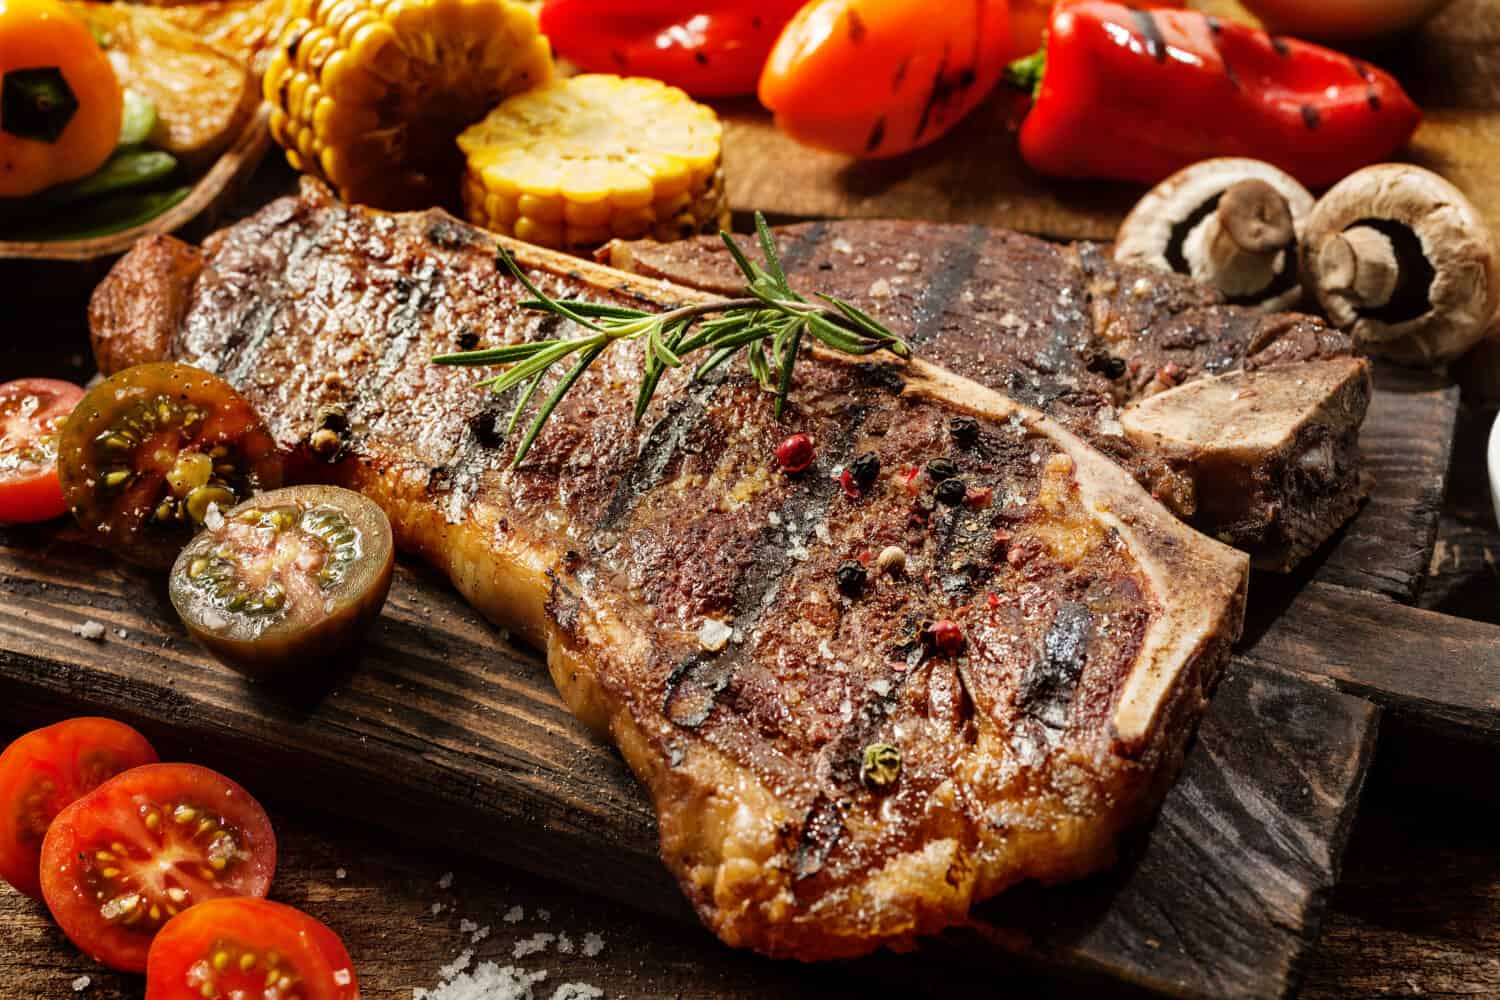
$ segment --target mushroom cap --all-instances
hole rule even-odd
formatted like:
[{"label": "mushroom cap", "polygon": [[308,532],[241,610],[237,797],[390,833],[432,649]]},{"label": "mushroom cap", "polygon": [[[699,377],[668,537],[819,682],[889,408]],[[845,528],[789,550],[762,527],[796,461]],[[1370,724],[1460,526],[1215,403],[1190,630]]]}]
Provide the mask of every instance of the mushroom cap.
[{"label": "mushroom cap", "polygon": [[[1117,232],[1114,254],[1116,262],[1141,264],[1162,270],[1190,273],[1168,258],[1169,247],[1189,245],[1209,220],[1220,196],[1237,182],[1253,179],[1264,181],[1282,195],[1291,214],[1295,233],[1300,240],[1306,220],[1314,207],[1314,198],[1300,182],[1275,166],[1255,159],[1226,157],[1201,161],[1176,172],[1151,190],[1136,204]],[[1287,308],[1301,298],[1302,289],[1294,281],[1289,287],[1257,305],[1271,311]],[[1295,268],[1296,259],[1287,259],[1281,267]]]},{"label": "mushroom cap", "polygon": [[[1349,331],[1360,349],[1407,364],[1432,365],[1458,358],[1482,339],[1495,321],[1500,283],[1500,265],[1490,229],[1475,208],[1455,186],[1433,172],[1408,164],[1379,164],[1355,172],[1327,192],[1314,209],[1303,236],[1301,257],[1304,280],[1332,324]],[[1377,308],[1364,308],[1346,292],[1330,287],[1323,272],[1324,244],[1345,231],[1370,222],[1393,222],[1410,229],[1434,273],[1425,295],[1430,307],[1412,318],[1396,319]]]}]

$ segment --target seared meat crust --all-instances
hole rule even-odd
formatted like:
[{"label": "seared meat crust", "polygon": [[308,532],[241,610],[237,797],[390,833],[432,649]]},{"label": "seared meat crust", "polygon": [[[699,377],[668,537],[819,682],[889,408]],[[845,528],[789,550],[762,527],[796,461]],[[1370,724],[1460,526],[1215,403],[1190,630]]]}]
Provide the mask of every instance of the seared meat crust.
[{"label": "seared meat crust", "polygon": [[[337,482],[368,494],[389,513],[399,546],[437,565],[481,611],[545,648],[553,679],[574,713],[611,735],[657,805],[664,858],[703,920],[728,943],[801,959],[845,957],[912,941],[963,920],[974,903],[1024,879],[1071,879],[1109,864],[1116,836],[1150,809],[1172,777],[1242,621],[1247,559],[1192,531],[1153,501],[1128,474],[1040,411],[926,363],[861,363],[813,353],[800,364],[787,418],[774,420],[769,396],[735,371],[699,384],[669,377],[639,428],[629,418],[640,357],[633,344],[608,352],[566,398],[520,469],[499,432],[510,402],[472,389],[473,371],[431,365],[433,354],[547,336],[557,324],[515,305],[526,293],[496,266],[491,238],[438,212],[393,216],[343,206],[312,186],[192,249],[161,241],[141,243],[97,290],[92,313],[97,355],[107,368],[159,356],[163,346],[127,323],[148,299],[186,301],[164,352],[225,375],[255,403],[303,478]],[[552,294],[666,303],[695,293],[517,245],[515,249]],[[812,435],[818,458],[804,474],[782,474],[771,458],[777,441],[794,430]],[[331,410],[348,433],[332,461],[313,455],[307,441]],[[866,488],[846,488],[839,475],[859,454],[878,458],[880,472]],[[864,766],[868,748],[894,747],[900,766],[877,774]],[[939,492],[929,464],[942,457],[964,489]],[[890,545],[904,550],[903,571],[879,573],[876,555]],[[851,562],[867,568],[862,587],[840,586],[838,568]],[[936,642],[930,624],[953,621],[962,641]],[[197,268],[162,266],[186,255]]]}]

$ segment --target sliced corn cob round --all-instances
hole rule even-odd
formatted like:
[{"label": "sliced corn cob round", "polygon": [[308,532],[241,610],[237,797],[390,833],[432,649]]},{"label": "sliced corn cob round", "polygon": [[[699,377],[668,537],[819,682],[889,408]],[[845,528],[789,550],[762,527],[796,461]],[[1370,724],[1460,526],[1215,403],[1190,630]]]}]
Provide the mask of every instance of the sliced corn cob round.
[{"label": "sliced corn cob round", "polygon": [[721,125],[712,110],[691,100],[683,91],[654,80],[591,74],[556,81],[506,100],[483,120],[464,131],[457,142],[467,161],[462,194],[468,219],[484,227],[543,246],[571,250],[591,248],[615,238],[636,238],[651,235],[664,241],[728,227],[728,212],[721,167]]},{"label": "sliced corn cob round", "polygon": [[271,131],[294,168],[324,178],[347,200],[392,210],[455,202],[463,163],[453,141],[459,133],[508,96],[549,81],[553,71],[550,46],[538,30],[535,11],[511,0],[293,0],[292,18],[275,49],[264,77],[264,96],[272,104]]}]

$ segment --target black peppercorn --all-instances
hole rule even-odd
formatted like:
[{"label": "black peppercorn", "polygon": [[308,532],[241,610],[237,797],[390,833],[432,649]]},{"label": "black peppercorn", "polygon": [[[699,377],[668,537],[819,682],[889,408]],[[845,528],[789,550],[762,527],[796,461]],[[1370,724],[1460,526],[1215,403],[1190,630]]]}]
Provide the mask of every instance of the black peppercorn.
[{"label": "black peppercorn", "polygon": [[951,420],[949,426],[950,434],[957,443],[965,446],[973,444],[978,438],[979,432],[979,424],[975,418],[968,416],[958,416]]},{"label": "black peppercorn", "polygon": [[927,473],[934,482],[940,482],[956,477],[959,473],[957,466],[951,459],[943,457],[931,460],[926,467]]},{"label": "black peppercorn", "polygon": [[938,500],[950,506],[957,506],[963,502],[967,494],[966,484],[959,478],[949,478],[939,483],[936,494]]},{"label": "black peppercorn", "polygon": [[836,571],[836,582],[840,592],[851,598],[858,597],[863,591],[867,578],[867,570],[859,561],[849,560],[840,564]]},{"label": "black peppercorn", "polygon": [[853,483],[862,491],[867,489],[874,483],[880,472],[881,464],[877,456],[872,453],[866,452],[855,457],[848,469]]}]

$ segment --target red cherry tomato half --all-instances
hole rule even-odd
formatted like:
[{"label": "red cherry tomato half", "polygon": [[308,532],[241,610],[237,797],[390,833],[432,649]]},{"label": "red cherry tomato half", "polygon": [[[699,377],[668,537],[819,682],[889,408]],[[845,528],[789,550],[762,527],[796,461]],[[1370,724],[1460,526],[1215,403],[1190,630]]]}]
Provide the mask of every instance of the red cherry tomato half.
[{"label": "red cherry tomato half", "polygon": [[171,918],[200,902],[228,896],[265,896],[275,869],[276,843],[269,819],[259,804],[240,786],[214,771],[188,764],[154,764],[124,772],[73,803],[55,818],[43,844],[41,868],[43,897],[62,931],[85,953],[110,967],[133,972],[144,971],[151,940]]},{"label": "red cherry tomato half", "polygon": [[253,1000],[357,1000],[360,990],[349,955],[337,935],[320,921],[292,907],[260,899],[240,898],[211,900],[198,905],[171,920],[155,938],[147,962],[146,1000],[202,1000],[206,997]]},{"label": "red cherry tomato half", "polygon": [[0,875],[17,890],[36,899],[42,899],[39,873],[42,842],[52,821],[67,805],[123,771],[159,760],[155,751],[142,735],[125,724],[108,719],[83,717],[72,719],[25,734],[10,744],[0,756]]},{"label": "red cherry tomato half", "polygon": [[70,383],[46,378],[28,378],[0,384],[0,523],[22,523],[48,520],[62,515],[67,509],[58,478],[56,461],[58,436],[61,426],[83,395],[82,389]]},{"label": "red cherry tomato half", "polygon": [[666,82],[699,97],[729,97],[753,94],[765,61],[780,32],[806,0],[698,0],[694,2],[622,2],[618,0],[550,0],[541,12],[540,25],[558,52],[588,71],[650,77]]}]

